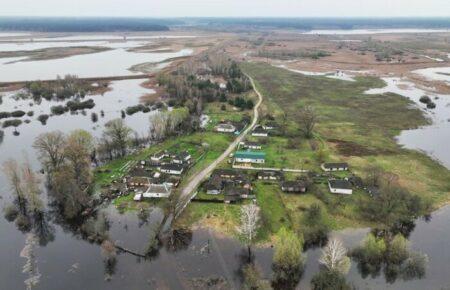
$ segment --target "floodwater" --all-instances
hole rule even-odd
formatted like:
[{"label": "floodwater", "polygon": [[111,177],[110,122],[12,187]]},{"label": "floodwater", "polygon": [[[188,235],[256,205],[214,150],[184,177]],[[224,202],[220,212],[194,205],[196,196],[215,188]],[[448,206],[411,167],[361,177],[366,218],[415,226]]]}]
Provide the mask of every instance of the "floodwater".
[{"label": "floodwater", "polygon": [[[431,156],[440,162],[445,166],[450,169],[450,153],[449,149],[450,131],[450,95],[446,95],[431,93],[422,89],[418,88],[412,83],[403,79],[397,78],[383,78],[387,85],[383,88],[377,89],[372,89],[366,92],[368,94],[380,94],[390,92],[404,96],[415,102],[425,113],[432,121],[431,125],[415,129],[402,131],[398,138],[398,142],[407,148],[420,150]],[[436,105],[436,109],[426,109],[426,105],[419,101],[420,97],[424,95],[428,95]]]},{"label": "floodwater", "polygon": [[[352,82],[356,80],[349,74],[345,72],[347,71],[340,70],[327,72],[316,72],[301,70],[293,69],[289,68],[284,65],[277,65],[277,67],[283,68],[292,72],[298,73],[303,75],[312,76],[324,76],[328,78],[338,79],[341,80],[346,81],[350,81]],[[359,73],[364,73],[362,72],[356,72]]]},{"label": "floodwater", "polygon": [[[164,242],[157,254],[150,259],[144,259],[128,253],[119,253],[114,264],[105,264],[100,246],[84,239],[68,225],[57,221],[50,212],[48,221],[50,229],[47,243],[35,247],[36,263],[42,278],[34,289],[52,290],[99,289],[201,289],[206,287],[192,284],[194,280],[222,277],[228,281],[228,288],[239,288],[241,283],[240,270],[246,261],[245,248],[236,240],[222,237],[210,231],[201,229],[177,234],[177,243],[172,245]],[[30,106],[31,100],[12,100],[12,92],[4,95],[0,111],[22,110],[35,112],[29,124],[22,124],[18,129],[20,136],[13,136],[11,127],[6,129],[4,139],[0,146],[0,164],[11,157],[17,158],[26,155],[34,167],[39,168],[31,143],[39,133],[55,130],[67,132],[80,128],[90,131],[96,137],[100,136],[104,125],[109,120],[120,117],[120,109],[139,103],[139,96],[153,92],[140,86],[141,80],[124,80],[111,82],[111,90],[102,95],[90,96],[97,105],[85,115],[67,113],[63,115],[50,117],[45,127],[36,119],[38,115],[49,112],[49,107],[57,102],[44,101]],[[347,277],[348,282],[360,289],[389,289],[436,290],[450,287],[450,276],[448,270],[450,251],[445,250],[450,244],[450,207],[445,207],[434,213],[429,223],[419,219],[410,237],[413,249],[426,253],[430,259],[426,277],[420,280],[403,281],[399,280],[392,284],[387,283],[383,276],[363,278],[354,262]],[[144,253],[155,230],[164,217],[161,208],[153,207],[147,216],[143,217],[135,212],[118,213],[114,206],[107,206],[100,211],[105,214],[110,224],[108,235],[116,244],[140,254]],[[25,245],[26,236],[0,215],[0,289],[25,289],[24,280],[29,277],[22,271],[26,261],[20,254]],[[428,113],[435,124],[419,129],[428,131],[440,127],[448,134],[450,122],[444,122],[445,116],[449,117],[448,96],[438,95],[436,110]],[[307,250],[306,270],[299,285],[300,289],[309,289],[310,280],[319,269],[320,248]],[[254,248],[255,262],[261,270],[264,278],[270,279],[272,274],[271,265],[273,248]],[[367,93],[379,93],[391,91],[407,96],[416,102],[423,92],[413,87],[400,89],[398,85],[402,80],[386,79],[388,87],[377,91],[373,89]],[[348,248],[357,247],[369,229],[349,229],[331,234],[342,240]],[[128,117],[124,121],[141,135],[147,132],[149,115],[140,112]],[[433,146],[439,145],[442,150],[433,149],[433,156],[450,164],[450,160],[445,161],[445,140],[450,140],[449,136],[441,132],[436,136],[429,136],[423,139],[434,140]],[[10,203],[11,199],[6,181],[0,173],[0,209]],[[407,146],[420,145],[418,136],[407,142],[404,134],[414,134],[417,130],[402,132],[398,142]],[[96,112],[99,116],[98,123],[91,123],[90,112]],[[49,62],[38,62],[44,65],[47,72]],[[100,110],[105,111],[105,118],[100,118]],[[92,70],[97,72],[97,68],[91,65]],[[112,280],[105,280],[109,275]]]},{"label": "floodwater", "polygon": [[422,76],[429,80],[434,81],[444,81],[448,83],[450,83],[450,67],[438,67],[434,68],[429,68],[421,69],[413,71],[413,72]]},{"label": "floodwater", "polygon": [[344,30],[339,29],[337,30],[312,30],[302,33],[305,34],[310,34],[333,35],[355,35],[376,34],[380,34],[403,33],[430,33],[447,32],[450,30],[446,29],[358,29]]},{"label": "floodwater", "polygon": [[0,82],[38,80],[55,79],[57,75],[62,75],[69,74],[76,75],[81,78],[90,77],[98,77],[121,76],[139,74],[130,71],[129,68],[135,65],[147,62],[153,62],[155,63],[162,62],[171,58],[190,55],[193,51],[190,49],[183,49],[177,52],[159,53],[152,53],[130,52],[123,48],[111,50],[92,54],[79,55],[58,59],[9,63],[0,65]]}]

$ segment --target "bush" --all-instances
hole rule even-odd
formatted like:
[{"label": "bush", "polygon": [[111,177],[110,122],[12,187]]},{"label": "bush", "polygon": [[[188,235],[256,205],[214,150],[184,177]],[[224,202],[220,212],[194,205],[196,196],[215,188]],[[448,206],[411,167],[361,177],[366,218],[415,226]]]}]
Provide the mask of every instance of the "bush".
[{"label": "bush", "polygon": [[8,118],[11,117],[11,113],[7,112],[0,112],[0,119]]},{"label": "bush", "polygon": [[81,101],[68,101],[66,105],[69,110],[73,112],[74,111],[87,109],[91,109],[95,107],[95,103],[93,99],[88,99],[88,100],[80,102]]},{"label": "bush", "polygon": [[27,114],[27,116],[31,117],[34,116],[34,111],[28,111]]},{"label": "bush", "polygon": [[93,123],[94,121],[94,123],[98,121],[98,116],[94,111],[91,115],[91,119]]},{"label": "bush", "polygon": [[419,100],[421,102],[427,104],[431,102],[431,98],[429,96],[425,95],[423,96],[421,96]]},{"label": "bush", "polygon": [[146,107],[144,105],[140,104],[139,105],[131,106],[127,107],[125,111],[126,111],[127,115],[132,115],[138,112],[142,112]]},{"label": "bush", "polygon": [[24,215],[20,214],[19,214],[16,219],[15,222],[16,225],[19,230],[25,232],[29,231],[31,228],[31,223],[28,217]]},{"label": "bush", "polygon": [[67,110],[67,108],[66,107],[61,105],[56,105],[58,106],[52,106],[51,109],[52,114],[56,115],[60,115],[64,114]]},{"label": "bush", "polygon": [[344,276],[336,271],[331,271],[323,270],[316,274],[311,281],[311,288],[314,290],[348,290],[352,289],[347,283]]},{"label": "bush", "polygon": [[11,204],[4,208],[4,216],[6,220],[10,222],[14,221],[17,217],[19,213],[19,212],[17,209],[17,207]]},{"label": "bush", "polygon": [[45,114],[43,114],[37,117],[39,118],[37,118],[44,126],[49,118],[49,115]]},{"label": "bush", "polygon": [[14,119],[12,120],[8,120],[4,121],[2,126],[3,128],[12,127],[17,127],[21,125],[22,123],[23,122],[19,119]]},{"label": "bush", "polygon": [[305,212],[303,222],[305,225],[303,232],[305,239],[305,244],[309,246],[312,245],[322,245],[326,243],[329,233],[331,229],[329,224],[328,215],[325,209],[324,209],[318,204],[312,204]]},{"label": "bush", "polygon": [[24,116],[26,113],[26,112],[19,110],[15,111],[14,110],[11,114],[11,117],[19,118]]}]

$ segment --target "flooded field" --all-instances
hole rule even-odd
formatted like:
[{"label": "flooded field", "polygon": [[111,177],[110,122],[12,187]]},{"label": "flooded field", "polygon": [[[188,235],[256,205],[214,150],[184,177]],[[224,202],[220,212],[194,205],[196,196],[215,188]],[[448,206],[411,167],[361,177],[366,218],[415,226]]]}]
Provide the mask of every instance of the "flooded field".
[{"label": "flooded field", "polygon": [[[413,101],[424,110],[426,115],[431,119],[432,124],[418,129],[403,131],[398,138],[398,142],[408,148],[414,149],[422,151],[436,159],[450,169],[450,153],[448,149],[448,143],[450,139],[450,95],[435,94],[416,87],[413,83],[399,78],[383,78],[387,85],[383,88],[379,89],[372,89],[366,92],[368,94],[377,94],[389,92],[395,93],[406,97]],[[436,105],[436,109],[426,109],[426,105],[420,102],[420,98],[425,95],[428,95]]]},{"label": "flooded field", "polygon": [[403,33],[428,33],[447,32],[450,30],[446,29],[351,29],[347,30],[341,29],[335,30],[313,30],[305,32],[304,34],[310,34],[333,35],[354,35],[377,34],[382,34]]}]

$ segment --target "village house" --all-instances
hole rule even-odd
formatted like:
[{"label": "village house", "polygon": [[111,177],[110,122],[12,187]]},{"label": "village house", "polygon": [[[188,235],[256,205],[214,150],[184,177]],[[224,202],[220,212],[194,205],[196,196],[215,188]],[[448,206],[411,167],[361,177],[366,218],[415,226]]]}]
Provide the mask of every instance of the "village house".
[{"label": "village house", "polygon": [[348,170],[349,166],[348,163],[342,162],[344,163],[323,163],[321,166],[322,170],[327,171],[325,172],[336,171],[344,171]]},{"label": "village house", "polygon": [[205,188],[207,194],[215,195],[220,194],[223,188],[223,181],[221,177],[217,175],[215,175],[210,178],[206,184]]},{"label": "village house", "polygon": [[330,192],[334,193],[350,195],[353,193],[352,187],[349,181],[345,180],[341,180],[331,179],[328,182],[328,184]]},{"label": "village house", "polygon": [[217,132],[228,133],[234,133],[236,131],[236,127],[234,125],[227,123],[220,123],[222,124],[218,124],[215,129],[216,129]]},{"label": "village house", "polygon": [[241,199],[248,198],[250,194],[250,190],[244,188],[238,187],[231,185],[229,185],[225,187],[224,192],[224,202],[228,204],[230,203],[234,203],[240,201]]},{"label": "village house", "polygon": [[244,151],[237,151],[234,156],[234,158],[235,162],[244,163],[256,163],[258,164],[265,163],[265,154],[264,152]]},{"label": "village house", "polygon": [[135,195],[133,199],[135,201],[140,201],[144,198],[167,198],[170,196],[171,192],[171,186],[167,184],[151,184],[148,189],[144,192],[135,194]]},{"label": "village house", "polygon": [[160,171],[164,173],[176,175],[180,175],[182,174],[184,170],[184,166],[183,166],[180,164],[164,164],[160,166]]},{"label": "village house", "polygon": [[302,181],[296,180],[298,181],[285,181],[281,183],[281,189],[283,192],[294,193],[305,193],[307,189],[306,183]]},{"label": "village house", "polygon": [[170,156],[169,155],[167,152],[168,151],[160,151],[152,155],[150,159],[153,161],[160,161],[165,158]]},{"label": "village house", "polygon": [[262,125],[262,128],[265,130],[275,130],[278,126],[279,125],[275,122],[267,122],[266,124]]},{"label": "village house", "polygon": [[268,132],[261,126],[256,126],[253,130],[252,132],[252,136],[259,137],[266,137],[268,136]]},{"label": "village house", "polygon": [[251,181],[248,175],[245,174],[237,170],[229,169],[216,169],[213,173],[211,178],[218,177],[220,177],[223,183],[233,184],[238,185],[244,188],[251,189],[252,187]]},{"label": "village house", "polygon": [[283,175],[282,172],[276,171],[261,171],[256,174],[258,180],[267,180],[272,181],[281,180]]},{"label": "village house", "polygon": [[175,156],[172,161],[173,161],[173,163],[179,164],[190,163],[191,157],[191,156],[187,150],[176,155]]},{"label": "village house", "polygon": [[256,142],[244,141],[246,142],[240,142],[240,146],[244,149],[256,150],[260,150],[262,149],[262,145]]}]

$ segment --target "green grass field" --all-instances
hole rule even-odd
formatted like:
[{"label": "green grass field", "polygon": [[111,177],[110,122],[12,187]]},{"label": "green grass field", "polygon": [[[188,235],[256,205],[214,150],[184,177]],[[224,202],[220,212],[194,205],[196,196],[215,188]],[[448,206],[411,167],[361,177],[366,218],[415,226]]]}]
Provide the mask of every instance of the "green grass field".
[{"label": "green grass field", "polygon": [[[414,106],[412,102],[401,96],[393,94],[375,95],[365,95],[365,91],[371,88],[384,86],[384,81],[373,77],[359,77],[355,83],[321,77],[305,76],[265,64],[255,63],[246,63],[241,66],[251,76],[255,79],[257,87],[263,94],[265,99],[262,108],[262,115],[270,113],[279,122],[280,116],[285,114],[287,118],[287,136],[270,137],[263,141],[263,150],[267,155],[266,166],[300,168],[319,171],[320,162],[317,149],[323,150],[321,158],[327,161],[345,161],[350,164],[352,172],[364,178],[367,167],[376,165],[398,176],[400,184],[412,192],[433,201],[435,208],[450,201],[450,171],[422,153],[402,148],[396,143],[395,138],[401,130],[412,129],[429,123],[420,110]],[[305,209],[315,203],[323,205],[328,211],[330,218],[330,226],[334,229],[356,227],[377,226],[362,219],[357,207],[360,201],[370,198],[364,191],[356,190],[352,196],[340,196],[329,193],[326,184],[315,185],[305,194],[298,195],[281,193],[278,185],[257,182],[254,191],[261,209],[262,223],[259,237],[261,241],[267,240],[283,225],[302,233],[302,219]],[[207,226],[215,226],[220,230],[228,231],[236,227],[239,214],[235,204],[231,207],[209,208],[203,204],[189,206],[186,212],[190,222],[199,222],[203,225],[205,217],[214,214],[216,220],[227,219],[223,229],[220,223],[206,222]],[[302,137],[297,121],[299,109],[307,105],[312,106],[319,117],[313,142]],[[263,140],[250,137],[252,141]],[[288,179],[296,178],[287,174]]]}]

